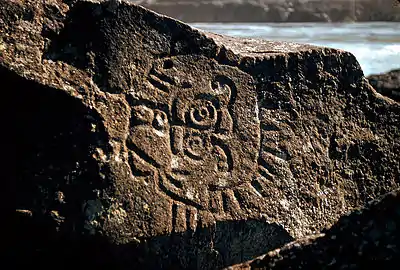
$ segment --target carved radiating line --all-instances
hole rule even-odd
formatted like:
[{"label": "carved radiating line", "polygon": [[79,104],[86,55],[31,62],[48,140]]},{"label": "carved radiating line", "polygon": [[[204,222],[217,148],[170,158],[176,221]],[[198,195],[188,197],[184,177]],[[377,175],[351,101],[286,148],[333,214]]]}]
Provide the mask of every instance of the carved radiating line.
[{"label": "carved radiating line", "polygon": [[222,191],[222,203],[224,211],[224,212],[234,214],[241,211],[241,205],[234,191],[230,189],[229,189]]},{"label": "carved radiating line", "polygon": [[224,191],[222,194],[222,208],[223,212],[229,212],[229,199]]},{"label": "carved radiating line", "polygon": [[186,230],[196,231],[197,227],[198,220],[197,219],[197,208],[187,207],[186,212]]},{"label": "carved radiating line", "polygon": [[253,188],[256,194],[261,197],[264,197],[264,191],[262,186],[259,182],[258,180],[253,180],[251,183],[251,185]]},{"label": "carved radiating line", "polygon": [[279,129],[275,124],[271,124],[261,123],[260,128],[265,131],[280,131],[280,127]]},{"label": "carved radiating line", "polygon": [[209,202],[209,206],[208,208],[215,213],[223,212],[224,211],[223,207],[223,203],[222,194],[220,190],[214,190],[213,192],[212,190],[212,195],[210,197]]},{"label": "carved radiating line", "polygon": [[195,231],[197,227],[197,209],[193,207],[183,204],[177,202],[173,202],[172,207],[172,218],[171,222],[172,226],[172,231],[174,232]]},{"label": "carved radiating line", "polygon": [[148,81],[154,86],[164,92],[169,93],[171,85],[175,85],[176,84],[174,80],[168,76],[157,71],[153,68],[150,72],[148,77]]},{"label": "carved radiating line", "polygon": [[273,175],[265,168],[261,166],[259,166],[259,173],[265,178],[272,181],[274,179],[274,175]]},{"label": "carved radiating line", "polygon": [[233,190],[231,191],[233,191],[233,195],[236,201],[238,202],[240,209],[244,209],[245,207],[244,201],[239,191],[240,190],[235,189]]},{"label": "carved radiating line", "polygon": [[176,84],[174,79],[160,72],[153,68],[150,72],[150,74],[167,83],[171,85],[175,85]]},{"label": "carved radiating line", "polygon": [[274,175],[276,174],[276,170],[268,163],[261,157],[259,157],[258,160],[258,164],[263,167],[267,170],[269,174],[273,174]]},{"label": "carved radiating line", "polygon": [[157,77],[153,75],[149,75],[148,80],[151,84],[160,90],[164,92],[169,93],[169,86],[163,82]]},{"label": "carved radiating line", "polygon": [[176,231],[177,222],[178,214],[178,207],[176,203],[173,203],[172,206],[172,231]]},{"label": "carved radiating line", "polygon": [[168,181],[168,179],[166,179],[166,176],[162,174],[160,174],[159,181],[159,187],[161,190],[162,191],[172,199],[178,201],[179,201],[187,205],[195,207],[199,209],[204,210],[204,208],[203,206],[188,199],[172,191],[164,185],[163,181]]},{"label": "carved radiating line", "polygon": [[287,159],[287,154],[283,151],[266,146],[264,146],[263,149],[267,154],[271,155],[275,158],[280,160],[281,161],[286,161]]},{"label": "carved radiating line", "polygon": [[191,222],[192,218],[191,217],[191,213],[190,209],[186,209],[185,217],[186,223],[186,230],[187,230],[191,229]]}]

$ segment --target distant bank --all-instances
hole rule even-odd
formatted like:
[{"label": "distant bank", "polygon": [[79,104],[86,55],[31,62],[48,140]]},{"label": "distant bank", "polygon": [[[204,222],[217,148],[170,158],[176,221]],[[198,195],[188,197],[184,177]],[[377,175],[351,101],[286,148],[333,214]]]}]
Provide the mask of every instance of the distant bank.
[{"label": "distant bank", "polygon": [[400,6],[398,0],[130,0],[157,12],[187,22],[350,22],[355,21],[359,22],[380,21],[393,21],[400,22]]}]

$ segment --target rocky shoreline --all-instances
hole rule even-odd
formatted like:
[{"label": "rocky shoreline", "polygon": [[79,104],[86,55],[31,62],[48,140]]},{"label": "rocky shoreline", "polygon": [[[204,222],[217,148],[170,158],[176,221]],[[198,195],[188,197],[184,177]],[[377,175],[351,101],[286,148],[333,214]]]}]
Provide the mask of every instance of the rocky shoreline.
[{"label": "rocky shoreline", "polygon": [[366,78],[370,81],[369,82],[374,88],[378,92],[383,95],[391,98],[396,101],[400,102],[400,69],[396,69],[380,74],[372,74]]},{"label": "rocky shoreline", "polygon": [[225,0],[219,1],[215,0],[207,1],[188,0],[184,1],[176,0],[141,0],[132,2],[142,5],[162,14],[167,15],[185,22],[345,22],[400,21],[400,4],[395,0],[337,0],[333,1],[321,0],[267,0],[251,1]]}]

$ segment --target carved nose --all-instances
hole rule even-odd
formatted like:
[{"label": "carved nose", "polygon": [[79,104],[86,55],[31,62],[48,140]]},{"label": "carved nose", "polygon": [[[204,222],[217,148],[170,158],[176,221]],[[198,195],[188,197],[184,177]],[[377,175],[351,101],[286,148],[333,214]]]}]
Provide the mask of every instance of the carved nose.
[{"label": "carved nose", "polygon": [[170,137],[171,141],[171,146],[172,154],[179,156],[181,156],[183,152],[183,143],[184,131],[183,127],[179,126],[172,126],[171,129]]},{"label": "carved nose", "polygon": [[[159,110],[155,110],[150,113],[135,115],[138,124],[132,127],[128,141],[128,147],[138,155],[145,161],[158,168],[169,168],[171,161],[171,152],[169,140],[169,132],[168,119],[165,113]],[[147,117],[142,117],[143,114]],[[138,121],[143,119],[143,121]]]}]

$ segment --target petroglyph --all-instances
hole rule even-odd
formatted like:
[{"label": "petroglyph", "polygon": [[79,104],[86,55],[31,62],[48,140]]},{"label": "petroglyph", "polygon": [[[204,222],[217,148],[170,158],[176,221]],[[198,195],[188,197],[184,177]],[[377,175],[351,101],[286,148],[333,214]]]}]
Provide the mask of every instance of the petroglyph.
[{"label": "petroglyph", "polygon": [[[175,201],[200,209],[218,212],[240,208],[232,192],[223,192],[245,182],[250,182],[257,171],[257,163],[260,141],[260,125],[257,113],[256,94],[250,77],[234,68],[218,65],[211,60],[201,58],[189,62],[180,57],[156,60],[149,73],[148,82],[168,95],[152,95],[150,99],[134,98],[146,96],[138,92],[130,98],[132,113],[131,125],[127,143],[131,156],[130,161],[133,175],[150,175],[158,189]],[[184,214],[179,212],[178,206],[173,206],[173,227],[183,227],[178,222]],[[201,77],[197,75],[200,68],[203,73]]]}]

